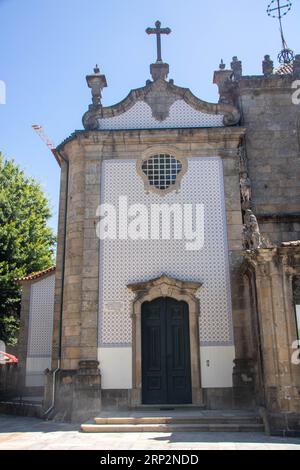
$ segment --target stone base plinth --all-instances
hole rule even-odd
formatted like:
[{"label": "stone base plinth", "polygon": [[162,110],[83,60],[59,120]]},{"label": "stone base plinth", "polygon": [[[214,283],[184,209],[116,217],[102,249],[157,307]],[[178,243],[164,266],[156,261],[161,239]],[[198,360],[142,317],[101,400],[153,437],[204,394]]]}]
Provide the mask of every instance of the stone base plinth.
[{"label": "stone base plinth", "polygon": [[274,436],[293,437],[300,437],[300,413],[286,412],[282,412],[278,413],[268,413],[268,419],[270,431],[270,434]]},{"label": "stone base plinth", "polygon": [[[80,361],[78,370],[59,370],[56,375],[56,386],[55,403],[54,408],[48,416],[60,421],[73,422],[80,422],[85,421],[97,415],[101,410],[101,376],[98,367],[98,361]],[[45,392],[45,411],[50,407],[52,398],[53,376],[53,371],[48,374]]]},{"label": "stone base plinth", "polygon": [[256,389],[256,371],[253,360],[245,358],[245,359],[234,359],[233,378],[233,398],[234,406],[241,409],[246,408],[254,408],[259,405],[261,399],[260,394]]}]

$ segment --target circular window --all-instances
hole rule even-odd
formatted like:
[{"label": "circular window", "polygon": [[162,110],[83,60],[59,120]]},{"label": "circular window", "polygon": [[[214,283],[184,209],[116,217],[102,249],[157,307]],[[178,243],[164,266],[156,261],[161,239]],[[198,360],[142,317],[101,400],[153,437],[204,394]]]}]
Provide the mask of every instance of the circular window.
[{"label": "circular window", "polygon": [[155,155],[146,160],[142,164],[142,170],[148,179],[149,185],[157,189],[161,190],[165,190],[171,187],[176,184],[176,180],[178,175],[182,170],[182,163],[174,157],[168,154],[158,154],[160,155]]}]

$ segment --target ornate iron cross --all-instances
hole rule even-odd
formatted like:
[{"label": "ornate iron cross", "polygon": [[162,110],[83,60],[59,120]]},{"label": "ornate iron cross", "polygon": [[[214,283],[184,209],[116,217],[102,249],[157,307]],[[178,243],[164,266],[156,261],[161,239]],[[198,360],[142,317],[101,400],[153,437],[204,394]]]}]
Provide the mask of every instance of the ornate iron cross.
[{"label": "ornate iron cross", "polygon": [[282,51],[278,55],[278,59],[279,63],[284,64],[290,64],[294,59],[294,55],[293,51],[288,48],[283,32],[282,19],[291,10],[292,4],[291,0],[272,0],[268,6],[267,11],[268,16],[273,18],[277,18],[279,21],[281,38],[282,42]]},{"label": "ornate iron cross", "polygon": [[[292,2],[289,0],[284,0],[287,2],[283,5],[281,4],[281,0],[272,0],[270,4],[268,6],[267,12],[269,16],[280,19],[284,16],[290,11],[292,6]],[[278,13],[276,15],[275,11],[276,12]]]},{"label": "ornate iron cross", "polygon": [[161,23],[160,21],[156,21],[155,26],[155,28],[150,28],[150,27],[146,29],[146,33],[150,35],[151,34],[156,34],[157,42],[157,62],[162,62],[161,51],[161,35],[163,34],[167,34],[167,35],[171,33],[171,29],[169,28],[161,28]]}]

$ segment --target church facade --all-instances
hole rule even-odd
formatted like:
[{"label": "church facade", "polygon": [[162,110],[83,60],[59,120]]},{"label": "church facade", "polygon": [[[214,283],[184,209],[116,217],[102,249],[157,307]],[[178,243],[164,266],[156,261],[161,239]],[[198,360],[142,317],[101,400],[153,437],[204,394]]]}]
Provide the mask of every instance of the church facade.
[{"label": "church facade", "polygon": [[[24,319],[34,315],[34,298],[29,291],[38,283],[50,284],[54,292],[53,322],[48,329],[47,369],[45,391],[45,412],[52,416],[59,414],[68,419],[85,420],[105,409],[128,409],[152,405],[193,405],[210,409],[264,409],[272,430],[298,429],[300,419],[300,370],[298,345],[300,322],[300,105],[292,103],[293,84],[300,75],[298,55],[290,68],[274,71],[271,59],[265,56],[262,76],[243,76],[241,63],[235,56],[228,70],[222,62],[214,77],[220,96],[218,104],[207,103],[168,79],[169,65],[163,62],[159,47],[157,61],[150,66],[151,78],[144,87],[132,90],[122,102],[108,107],[101,106],[101,94],[107,83],[97,66],[86,80],[92,92],[92,103],[83,117],[83,130],[76,131],[56,149],[61,165],[61,180],[57,259],[56,269],[38,278],[21,280],[27,298],[23,302]],[[31,350],[22,348],[27,386],[41,386],[42,350],[37,341]],[[32,362],[40,378],[36,382],[29,377]],[[29,332],[31,323],[22,321]],[[24,333],[23,345],[30,341]]]}]

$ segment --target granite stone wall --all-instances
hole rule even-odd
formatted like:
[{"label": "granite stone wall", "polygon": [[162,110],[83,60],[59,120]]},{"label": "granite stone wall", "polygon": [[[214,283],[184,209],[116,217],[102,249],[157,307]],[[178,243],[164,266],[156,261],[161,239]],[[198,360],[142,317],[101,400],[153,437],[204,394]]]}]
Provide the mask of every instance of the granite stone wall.
[{"label": "granite stone wall", "polygon": [[252,186],[252,195],[253,211],[256,215],[262,232],[273,242],[278,243],[285,241],[298,240],[300,236],[300,136],[299,131],[300,105],[293,104],[292,95],[294,91],[292,87],[293,79],[291,75],[274,75],[269,78],[261,77],[242,77],[239,83],[240,104],[242,117],[242,123],[246,128],[246,147],[249,170]]}]

